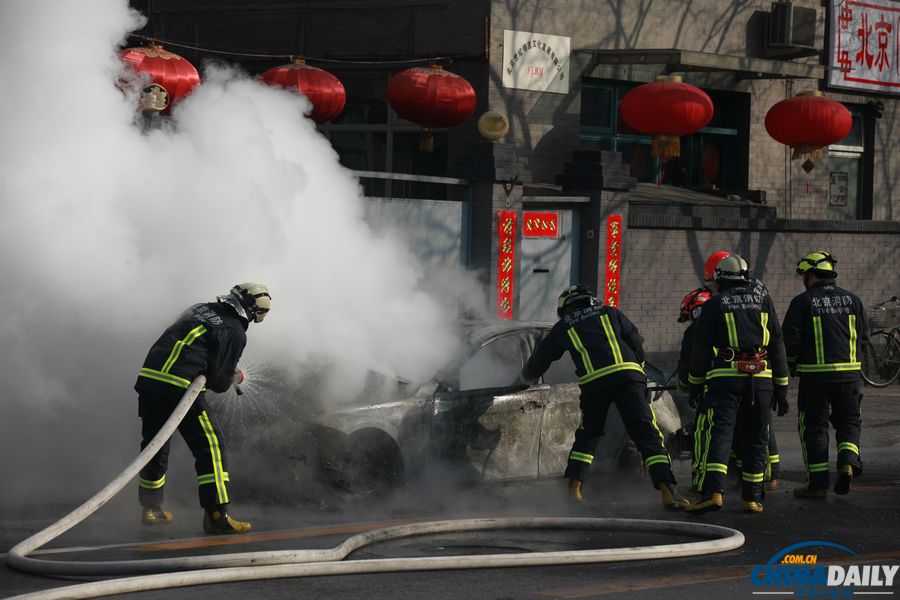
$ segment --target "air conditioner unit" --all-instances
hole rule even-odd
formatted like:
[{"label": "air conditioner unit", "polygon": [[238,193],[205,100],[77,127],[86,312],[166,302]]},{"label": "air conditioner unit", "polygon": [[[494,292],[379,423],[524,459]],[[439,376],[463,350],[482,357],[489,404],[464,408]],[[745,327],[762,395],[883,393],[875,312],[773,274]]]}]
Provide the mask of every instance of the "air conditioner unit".
[{"label": "air conditioner unit", "polygon": [[765,55],[772,57],[792,58],[815,55],[820,51],[816,44],[817,9],[812,8],[796,6],[790,1],[778,1],[772,3],[767,22],[765,44]]}]

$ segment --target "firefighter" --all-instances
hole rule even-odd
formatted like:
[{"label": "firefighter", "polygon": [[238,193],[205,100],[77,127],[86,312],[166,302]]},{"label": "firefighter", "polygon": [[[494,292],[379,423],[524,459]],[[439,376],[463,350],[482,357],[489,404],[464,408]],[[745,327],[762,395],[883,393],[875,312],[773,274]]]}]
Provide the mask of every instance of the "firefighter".
[{"label": "firefighter", "polygon": [[793,491],[797,498],[825,498],[829,484],[828,455],[828,423],[830,406],[830,420],[836,431],[837,453],[837,477],[833,492],[843,495],[849,492],[852,478],[862,474],[860,454],[861,349],[868,336],[868,323],[864,306],[858,297],[835,285],[837,260],[826,251],[808,253],[798,262],[797,273],[802,276],[806,291],[793,299],[786,314],[783,326],[784,339],[791,373],[799,375],[798,411],[799,430],[807,474],[807,485]]},{"label": "firefighter", "polygon": [[[243,373],[236,367],[246,344],[246,331],[250,322],[261,323],[269,311],[272,299],[266,286],[254,282],[234,286],[227,295],[217,297],[217,302],[195,304],[182,313],[151,347],[140,371],[134,387],[138,394],[139,414],[142,420],[142,450],[148,445],[170,416],[192,381],[199,375],[206,375],[207,388],[220,393],[243,381]],[[201,391],[177,429],[194,455],[200,503],[204,510],[203,527],[208,534],[225,534],[244,533],[251,529],[250,523],[236,520],[227,513],[229,477],[222,438]],[[139,501],[143,508],[142,521],[146,524],[169,523],[173,514],[162,509],[169,450],[168,440],[139,474]]]},{"label": "firefighter", "polygon": [[[689,361],[694,337],[695,323],[705,302],[712,298],[712,290],[704,286],[689,292],[682,300],[677,321],[681,323],[690,322],[683,334],[677,369],[677,385],[679,390],[683,392],[689,392]],[[696,491],[700,472],[699,460],[702,455],[700,445],[705,429],[704,415],[697,410],[694,421],[694,441],[691,466],[692,478],[691,488]],[[697,409],[697,404],[693,401],[690,408]]]},{"label": "firefighter", "polygon": [[777,405],[779,417],[788,411],[787,397],[788,372],[778,319],[769,296],[758,293],[753,289],[746,262],[738,254],[729,254],[716,264],[713,275],[717,294],[705,303],[697,321],[690,361],[689,382],[691,393],[708,426],[701,444],[699,487],[701,498],[687,509],[690,514],[697,515],[722,508],[728,459],[736,426],[740,429],[741,493],[745,512],[761,514],[771,407]]},{"label": "firefighter", "polygon": [[577,428],[564,477],[569,478],[569,496],[576,501],[582,500],[582,484],[603,430],[610,403],[615,403],[630,437],[640,452],[655,487],[660,491],[664,506],[669,509],[682,509],[689,503],[676,491],[676,479],[671,469],[671,460],[665,448],[663,436],[657,426],[651,403],[646,396],[646,376],[643,371],[644,355],[642,339],[636,326],[620,311],[613,307],[603,305],[585,285],[572,285],[559,295],[557,312],[559,320],[537,346],[519,377],[518,387],[523,388],[535,383],[554,361],[568,351],[575,364],[581,390],[580,404],[582,415],[581,425]]},{"label": "firefighter", "polygon": [[[778,489],[778,481],[780,477],[780,459],[775,430],[770,424],[766,461],[766,469],[764,479],[764,487],[766,491],[774,491]],[[732,253],[728,251],[720,250],[709,255],[704,267],[704,278],[706,285],[713,285],[715,266],[723,258]],[[731,452],[729,463],[733,467],[736,476],[735,483],[739,486],[741,481],[740,472],[742,465],[738,449],[740,445],[739,433],[736,429]],[[753,293],[765,296],[769,295],[768,289],[760,279],[756,278],[751,283]]]}]

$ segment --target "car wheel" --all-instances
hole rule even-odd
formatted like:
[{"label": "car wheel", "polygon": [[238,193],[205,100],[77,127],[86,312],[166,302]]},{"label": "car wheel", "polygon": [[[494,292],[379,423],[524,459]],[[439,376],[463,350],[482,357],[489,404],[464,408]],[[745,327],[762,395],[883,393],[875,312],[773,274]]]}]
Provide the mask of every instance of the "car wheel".
[{"label": "car wheel", "polygon": [[403,480],[403,464],[398,446],[389,435],[379,430],[370,429],[356,432],[350,436],[346,467],[343,479],[343,486],[356,495],[379,496],[386,495],[400,485]]}]

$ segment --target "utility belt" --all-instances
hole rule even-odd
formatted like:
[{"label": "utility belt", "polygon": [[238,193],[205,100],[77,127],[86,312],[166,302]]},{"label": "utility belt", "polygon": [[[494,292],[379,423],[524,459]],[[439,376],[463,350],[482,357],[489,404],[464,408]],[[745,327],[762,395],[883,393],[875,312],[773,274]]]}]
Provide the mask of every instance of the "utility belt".
[{"label": "utility belt", "polygon": [[762,348],[755,352],[747,352],[728,347],[719,349],[717,357],[721,359],[733,364],[738,371],[742,373],[755,374],[765,371],[767,367],[767,348]]}]

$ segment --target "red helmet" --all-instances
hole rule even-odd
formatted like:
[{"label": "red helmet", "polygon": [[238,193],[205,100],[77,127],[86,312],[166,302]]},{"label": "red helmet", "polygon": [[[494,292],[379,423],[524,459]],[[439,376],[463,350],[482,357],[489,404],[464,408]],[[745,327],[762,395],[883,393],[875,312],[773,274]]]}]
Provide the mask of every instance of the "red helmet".
[{"label": "red helmet", "polygon": [[720,250],[711,254],[706,261],[704,268],[704,281],[710,282],[715,280],[715,268],[722,259],[732,254],[730,251]]},{"label": "red helmet", "polygon": [[677,322],[682,323],[691,320],[695,320],[699,315],[699,310],[703,303],[704,303],[712,298],[712,291],[706,287],[702,287],[691,291],[683,298],[680,308],[680,313]]}]

